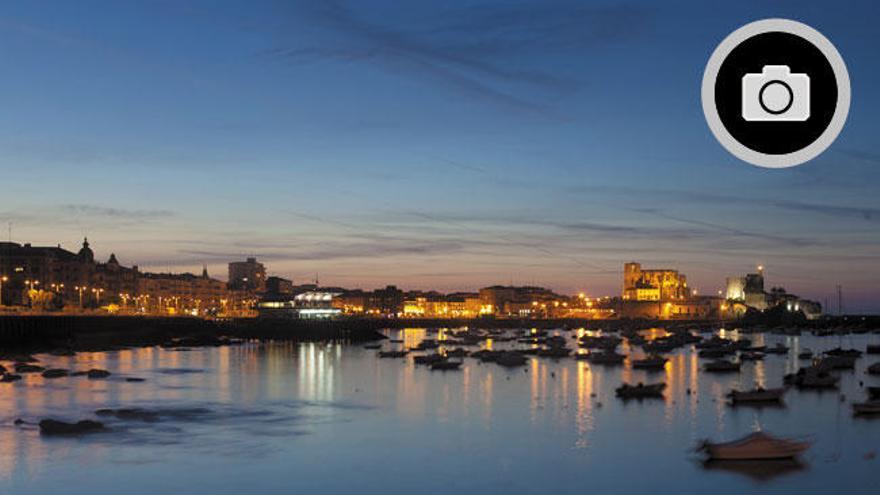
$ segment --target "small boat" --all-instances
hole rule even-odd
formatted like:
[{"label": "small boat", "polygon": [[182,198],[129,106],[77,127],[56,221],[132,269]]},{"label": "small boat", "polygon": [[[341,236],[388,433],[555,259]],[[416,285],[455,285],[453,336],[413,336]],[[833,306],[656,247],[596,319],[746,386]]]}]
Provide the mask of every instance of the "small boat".
[{"label": "small boat", "polygon": [[769,347],[764,350],[764,354],[783,354],[787,353],[789,349],[781,343],[777,343],[774,347]]},{"label": "small boat", "polygon": [[854,369],[857,358],[855,356],[845,355],[828,355],[822,358],[817,365],[817,367],[831,370],[846,369]]},{"label": "small boat", "polygon": [[812,443],[808,441],[799,441],[781,438],[777,438],[762,432],[755,432],[737,440],[721,443],[712,443],[704,440],[697,450],[706,453],[710,459],[721,460],[754,460],[791,459],[808,450]]},{"label": "small boat", "polygon": [[668,360],[661,356],[656,355],[652,355],[642,359],[633,361],[633,368],[639,369],[660,370],[664,368]]},{"label": "small boat", "polygon": [[626,356],[612,351],[610,352],[604,352],[590,353],[587,358],[590,363],[604,365],[613,365],[622,364]]},{"label": "small boat", "polygon": [[813,351],[809,348],[805,348],[804,350],[799,353],[798,354],[798,359],[807,360],[812,359],[814,355]]},{"label": "small boat", "polygon": [[867,387],[866,387],[868,394],[869,398],[874,399],[880,399],[880,386],[869,386]]},{"label": "small boat", "polygon": [[457,348],[453,349],[449,349],[445,352],[447,357],[459,357],[457,358],[467,357],[470,353],[466,349],[462,348]]},{"label": "small boat", "polygon": [[709,372],[739,372],[742,363],[725,360],[715,360],[704,365],[704,371]]},{"label": "small boat", "polygon": [[536,354],[541,357],[562,358],[567,357],[571,354],[572,350],[564,347],[551,347],[544,349],[539,349]]},{"label": "small boat", "polygon": [[391,350],[387,351],[378,351],[378,358],[401,358],[407,355],[409,351],[403,350]]},{"label": "small boat", "polygon": [[516,367],[525,365],[527,362],[527,358],[522,354],[517,352],[508,351],[502,352],[497,355],[495,362],[501,366],[508,367]]},{"label": "small boat", "polygon": [[428,354],[426,355],[419,355],[413,356],[413,362],[416,364],[432,365],[439,362],[446,361],[447,357],[443,355],[439,354]]},{"label": "small boat", "polygon": [[666,386],[665,383],[648,384],[648,386],[640,382],[636,385],[630,385],[625,383],[614,390],[617,397],[624,399],[662,398],[663,398],[663,392]]},{"label": "small boat", "polygon": [[394,343],[402,343],[405,342],[401,339],[389,339],[389,342]]},{"label": "small boat", "polygon": [[866,371],[868,374],[879,375],[880,375],[880,362],[877,362],[867,367]]},{"label": "small boat", "polygon": [[869,354],[880,354],[880,345],[868,345],[866,349],[866,353]]},{"label": "small boat", "polygon": [[862,355],[862,351],[854,349],[843,349],[839,347],[824,352],[825,355],[830,356],[844,356],[857,358]]},{"label": "small boat", "polygon": [[763,360],[765,356],[763,352],[753,351],[748,351],[740,353],[740,361],[754,361]]},{"label": "small boat", "polygon": [[452,361],[444,360],[431,363],[430,367],[431,371],[436,370],[446,371],[451,370],[458,370],[462,364],[462,361]]},{"label": "small boat", "polygon": [[785,392],[785,388],[766,389],[759,387],[749,391],[743,391],[733,390],[728,394],[733,404],[742,403],[753,403],[776,402],[780,402]]},{"label": "small boat", "polygon": [[799,369],[797,373],[786,375],[784,379],[785,383],[794,385],[800,388],[811,389],[824,389],[835,388],[839,380],[837,376],[830,374],[828,370],[815,366]]},{"label": "small boat", "polygon": [[382,345],[383,344],[366,344],[362,347],[364,347],[364,349],[372,350],[376,350],[381,349]]},{"label": "small boat", "polygon": [[873,415],[880,414],[880,400],[870,400],[870,401],[859,403],[853,403],[852,405],[853,411],[855,415]]}]

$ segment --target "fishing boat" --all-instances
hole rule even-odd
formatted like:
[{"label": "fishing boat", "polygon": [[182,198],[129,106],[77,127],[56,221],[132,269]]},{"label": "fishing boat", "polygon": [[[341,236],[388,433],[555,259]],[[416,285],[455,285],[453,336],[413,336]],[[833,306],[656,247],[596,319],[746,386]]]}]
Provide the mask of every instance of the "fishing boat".
[{"label": "fishing boat", "polygon": [[381,348],[382,346],[382,344],[380,343],[378,344],[366,344],[362,347],[364,347],[364,349],[372,350],[376,350]]},{"label": "fishing boat", "polygon": [[744,391],[733,390],[728,394],[733,404],[742,403],[755,403],[780,402],[785,392],[784,388],[765,389],[761,387],[759,387],[752,390]]},{"label": "fishing boat", "polygon": [[715,360],[704,365],[704,371],[709,372],[736,372],[740,371],[741,363],[725,360]]},{"label": "fishing boat", "polygon": [[774,437],[763,432],[755,432],[737,440],[720,443],[712,443],[704,440],[699,446],[697,450],[706,453],[710,459],[721,460],[756,460],[791,459],[808,450],[812,443],[808,441],[800,441]]},{"label": "fishing boat", "polygon": [[625,383],[614,390],[617,397],[624,399],[663,398],[663,390],[667,387],[665,383],[648,384],[646,385],[640,382],[636,385],[630,385]]},{"label": "fishing boat", "polygon": [[878,362],[868,366],[867,370],[866,370],[868,374],[879,375],[880,375],[880,362]]},{"label": "fishing boat", "polygon": [[662,370],[665,366],[668,360],[662,356],[656,355],[652,355],[643,359],[635,360],[633,362],[633,368],[640,369],[658,370]]},{"label": "fishing boat", "polygon": [[853,411],[855,415],[873,415],[880,414],[880,400],[870,400],[870,401],[859,403],[853,403],[852,405]]},{"label": "fishing boat", "polygon": [[804,348],[799,354],[798,352],[798,359],[806,360],[811,359],[813,358],[814,354],[812,350],[808,348]]},{"label": "fishing boat", "polygon": [[845,356],[857,358],[861,356],[862,352],[858,350],[854,349],[843,349],[839,347],[824,352],[825,355],[832,356]]}]

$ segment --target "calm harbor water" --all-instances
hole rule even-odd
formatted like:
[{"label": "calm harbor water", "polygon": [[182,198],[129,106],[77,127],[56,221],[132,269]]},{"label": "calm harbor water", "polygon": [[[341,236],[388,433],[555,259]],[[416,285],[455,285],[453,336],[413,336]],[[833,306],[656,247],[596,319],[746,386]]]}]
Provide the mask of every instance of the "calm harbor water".
[{"label": "calm harbor water", "polygon": [[[299,492],[304,493],[644,493],[652,489],[664,493],[880,493],[880,424],[880,420],[852,418],[850,402],[866,397],[860,383],[880,385],[880,379],[866,375],[864,369],[879,358],[867,355],[858,360],[856,371],[842,371],[840,392],[787,391],[784,408],[729,407],[723,397],[731,388],[780,387],[783,375],[806,363],[795,357],[804,346],[818,351],[839,346],[864,350],[867,343],[880,343],[880,334],[837,337],[750,335],[755,345],[790,345],[789,355],[769,355],[762,361],[744,363],[741,374],[706,374],[692,345],[672,353],[664,371],[649,373],[626,366],[602,367],[571,359],[530,358],[527,367],[508,369],[467,357],[461,371],[434,372],[407,359],[382,359],[360,345],[271,343],[185,350],[146,348],[63,357],[37,355],[42,365],[72,369],[105,368],[114,373],[107,381],[74,377],[49,380],[31,374],[19,383],[0,384],[0,493],[82,494],[229,493]],[[691,451],[698,439],[732,440],[758,428],[784,436],[810,436],[816,441],[801,465],[774,466],[771,470],[742,472],[729,466],[704,466]],[[73,438],[45,438],[33,427],[13,425],[15,418],[95,419],[94,410],[110,407],[140,407],[158,412],[158,422],[100,418],[111,428],[108,432]],[[666,399],[624,402],[614,397],[614,388],[625,382],[667,382]],[[439,334],[421,329],[387,331],[409,347]],[[623,350],[637,357],[643,354],[624,345]],[[125,377],[145,378],[143,383],[126,382]],[[493,348],[515,345],[495,342]]]}]

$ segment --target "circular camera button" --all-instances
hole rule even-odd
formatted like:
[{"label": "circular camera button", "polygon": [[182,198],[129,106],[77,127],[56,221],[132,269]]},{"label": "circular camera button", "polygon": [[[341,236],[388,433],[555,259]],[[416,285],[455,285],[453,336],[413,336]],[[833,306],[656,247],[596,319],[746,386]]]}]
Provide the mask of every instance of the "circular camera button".
[{"label": "circular camera button", "polygon": [[710,129],[722,146],[738,158],[757,166],[772,168],[781,168],[799,165],[819,155],[833,143],[845,124],[850,104],[850,81],[845,63],[833,44],[818,31],[802,23],[784,19],[765,19],[742,26],[726,37],[713,52],[704,71],[701,94],[703,111]]}]

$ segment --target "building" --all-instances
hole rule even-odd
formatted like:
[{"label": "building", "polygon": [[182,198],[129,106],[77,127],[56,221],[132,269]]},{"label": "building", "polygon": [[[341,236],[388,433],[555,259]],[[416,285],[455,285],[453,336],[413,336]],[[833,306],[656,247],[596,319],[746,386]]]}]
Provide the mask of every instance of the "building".
[{"label": "building", "polygon": [[248,304],[244,298],[236,301],[224,282],[208,277],[207,269],[203,269],[202,276],[197,276],[191,273],[176,274],[166,273],[142,273],[138,281],[135,303],[138,312],[159,314],[205,316],[235,313],[240,313]]},{"label": "building", "polygon": [[238,262],[230,262],[228,265],[228,280],[229,288],[235,290],[244,290],[254,292],[265,292],[266,288],[266,271],[265,266],[257,261],[255,257],[248,257],[246,261]]},{"label": "building", "polygon": [[280,297],[276,295],[267,295],[256,306],[259,317],[280,318],[319,319],[330,319],[342,316],[342,311],[334,300],[341,294],[336,292],[322,291],[310,291],[297,294],[292,297]]},{"label": "building", "polygon": [[[545,288],[532,286],[500,286],[496,285],[480,289],[479,294],[481,301],[481,314],[492,314],[502,317],[522,317],[525,313],[523,309],[528,306],[538,306],[551,304],[555,301],[559,301],[562,297]],[[528,312],[528,316],[535,316],[535,312],[532,307]]]},{"label": "building", "polygon": [[632,262],[624,264],[624,281],[622,295],[623,301],[660,301],[683,300],[690,296],[687,286],[686,276],[673,269],[642,269],[641,263]]},{"label": "building", "polygon": [[266,280],[265,289],[266,293],[273,294],[294,294],[294,286],[292,281],[287,279],[275,276],[269,276]]},{"label": "building", "polygon": [[731,303],[736,303],[755,310],[762,311],[780,306],[784,306],[787,311],[800,311],[809,319],[818,318],[822,313],[821,305],[817,302],[804,299],[789,293],[782,287],[773,287],[769,292],[765,290],[764,266],[758,266],[757,273],[751,273],[741,277],[727,277],[726,298]]},{"label": "building", "polygon": [[33,306],[34,300],[40,300],[44,309],[61,309],[66,306],[74,306],[86,308],[117,302],[137,292],[138,266],[129,268],[121,266],[113,253],[106,263],[95,262],[94,254],[86,238],[77,254],[59,246],[52,247],[33,246],[29,243],[21,244],[10,242],[0,243],[0,282],[2,286],[0,293],[0,305]]}]

